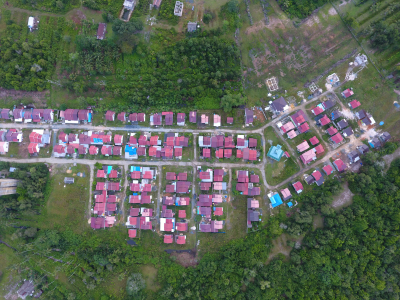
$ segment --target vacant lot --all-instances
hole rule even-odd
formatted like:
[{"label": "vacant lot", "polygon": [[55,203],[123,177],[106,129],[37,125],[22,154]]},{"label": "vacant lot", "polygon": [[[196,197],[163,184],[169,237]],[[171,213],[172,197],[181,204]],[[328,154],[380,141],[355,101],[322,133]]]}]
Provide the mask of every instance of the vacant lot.
[{"label": "vacant lot", "polygon": [[[78,165],[75,167],[71,164],[67,164],[63,165],[53,165],[50,179],[51,181],[51,191],[46,206],[43,210],[42,214],[38,216],[34,216],[32,221],[36,223],[39,228],[52,228],[56,226],[66,227],[67,226],[76,232],[81,233],[87,228],[88,224],[86,217],[87,209],[87,205],[89,198],[89,168],[85,165]],[[75,180],[74,184],[66,185],[64,183],[64,177],[73,177]],[[86,176],[83,178],[76,175],[79,172],[84,172]],[[70,166],[72,170],[68,170]]]}]

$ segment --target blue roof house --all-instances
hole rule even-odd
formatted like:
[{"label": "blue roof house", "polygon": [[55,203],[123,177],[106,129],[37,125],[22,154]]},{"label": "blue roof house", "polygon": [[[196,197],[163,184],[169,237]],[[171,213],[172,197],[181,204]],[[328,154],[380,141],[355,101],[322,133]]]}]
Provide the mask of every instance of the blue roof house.
[{"label": "blue roof house", "polygon": [[278,146],[272,146],[269,150],[267,154],[267,156],[277,161],[280,161],[281,158],[284,153],[284,152],[281,148],[283,147],[280,145],[276,145]]},{"label": "blue roof house", "polygon": [[274,208],[282,204],[283,203],[280,196],[276,191],[270,198],[270,201],[273,208]]}]

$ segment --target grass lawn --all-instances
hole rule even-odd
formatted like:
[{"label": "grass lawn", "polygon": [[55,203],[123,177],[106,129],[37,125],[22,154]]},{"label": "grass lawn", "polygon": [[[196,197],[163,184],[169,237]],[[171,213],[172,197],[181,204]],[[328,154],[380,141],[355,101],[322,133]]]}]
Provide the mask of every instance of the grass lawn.
[{"label": "grass lawn", "polygon": [[268,162],[265,167],[265,171],[266,177],[267,182],[272,185],[275,185],[283,181],[299,171],[300,169],[296,162],[292,157],[288,158],[282,157],[280,161],[278,162],[268,158],[267,160]]},{"label": "grass lawn", "polygon": [[266,149],[267,153],[270,147],[270,146],[279,144],[282,145],[283,143],[282,139],[276,134],[272,126],[268,126],[264,131],[264,135],[266,142]]}]

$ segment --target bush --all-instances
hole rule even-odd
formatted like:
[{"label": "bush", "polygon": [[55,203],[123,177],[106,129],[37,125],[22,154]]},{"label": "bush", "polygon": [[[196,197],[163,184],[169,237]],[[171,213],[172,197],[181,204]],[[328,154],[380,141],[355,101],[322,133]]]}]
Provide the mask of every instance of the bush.
[{"label": "bush", "polygon": [[203,22],[206,24],[208,24],[213,18],[212,14],[208,13],[206,13],[203,17]]},{"label": "bush", "polygon": [[136,296],[140,295],[141,291],[145,288],[145,282],[140,273],[134,273],[127,279],[126,290],[128,295],[132,296]]}]

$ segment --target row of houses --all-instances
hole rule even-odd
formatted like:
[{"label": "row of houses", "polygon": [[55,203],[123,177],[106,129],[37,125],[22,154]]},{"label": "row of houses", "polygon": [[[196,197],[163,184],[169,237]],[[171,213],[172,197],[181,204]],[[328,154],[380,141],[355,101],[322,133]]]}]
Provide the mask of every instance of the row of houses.
[{"label": "row of houses", "polygon": [[53,122],[54,116],[54,111],[51,109],[44,109],[22,108],[16,108],[12,110],[8,109],[0,109],[0,119],[5,120],[12,120],[19,123],[34,123],[49,122]]},{"label": "row of houses", "polygon": [[187,212],[186,208],[190,206],[190,198],[188,195],[190,192],[191,183],[188,179],[188,172],[182,172],[178,173],[172,172],[166,172],[165,174],[166,184],[163,196],[161,200],[162,204],[160,223],[160,231],[169,233],[164,235],[164,243],[169,244],[174,241],[178,244],[186,244],[186,236],[184,233],[188,231],[189,225],[187,218]]},{"label": "row of houses", "polygon": [[130,166],[130,179],[132,180],[130,184],[130,191],[133,193],[129,195],[129,204],[131,205],[127,219],[126,225],[129,230],[129,237],[134,239],[137,235],[137,230],[141,229],[146,230],[152,230],[153,226],[152,222],[154,215],[154,202],[152,198],[152,190],[156,180],[157,174],[157,169],[152,167]]},{"label": "row of houses", "polygon": [[[34,123],[49,122],[54,122],[54,110],[50,109],[45,109],[23,108],[7,109],[0,109],[0,119],[7,120],[13,120],[16,122]],[[93,110],[89,109],[68,109],[59,111],[58,117],[64,124],[84,124],[91,123],[93,119]],[[111,121],[131,122],[132,124],[136,124],[146,121],[146,113],[131,113],[121,112],[117,114],[116,112],[110,110],[105,113],[105,121]],[[151,126],[160,126],[165,125],[169,126],[174,125],[174,112],[163,112],[159,113],[150,114],[149,118]],[[198,116],[196,111],[191,111],[188,117],[188,121],[191,123],[205,125],[211,124],[211,120],[209,120],[209,115],[204,113]],[[176,125],[181,126],[185,126],[187,120],[186,113],[176,113]],[[254,115],[253,110],[249,109],[245,109],[245,125],[250,125],[253,123]],[[221,116],[217,114],[213,114],[213,126],[218,127],[222,126],[222,121]],[[233,124],[233,117],[227,117],[226,122],[228,124]],[[98,26],[100,31],[105,31],[105,27]]]},{"label": "row of houses", "polygon": [[289,139],[292,139],[297,136],[308,131],[309,131],[310,127],[308,123],[307,124],[308,119],[307,115],[301,110],[298,110],[298,111],[284,119],[280,122],[277,123],[277,127],[279,128],[280,132],[283,136],[285,133]]},{"label": "row of houses", "polygon": [[103,165],[101,169],[96,170],[96,187],[94,193],[94,201],[92,209],[91,226],[92,229],[101,229],[113,227],[116,222],[116,215],[120,198],[116,195],[120,190],[120,180],[122,176],[121,170],[115,169],[111,166],[107,165]]},{"label": "row of houses", "polygon": [[129,138],[125,147],[125,159],[138,159],[139,156],[144,156],[148,155],[149,157],[165,159],[182,159],[183,151],[184,147],[189,147],[189,137],[184,136],[180,136],[176,133],[169,132],[164,134],[164,140],[161,140],[158,135],[151,135],[151,133],[142,133],[139,137],[134,133],[130,133]]},{"label": "row of houses", "polygon": [[[197,171],[197,175],[199,179],[199,187],[201,192],[198,197],[196,205],[197,209],[197,214],[201,216],[201,219],[198,226],[198,231],[206,233],[216,233],[223,229],[224,223],[222,219],[224,212],[222,205],[223,202],[226,202],[227,182],[224,182],[224,176],[227,174],[224,169],[217,169],[207,168],[205,170],[198,166]],[[212,189],[210,194],[210,188]]]},{"label": "row of houses", "polygon": [[301,161],[306,165],[313,161],[317,159],[318,155],[321,155],[325,150],[323,146],[319,142],[318,138],[315,136],[309,139],[310,144],[316,147],[310,149],[310,147],[309,143],[305,140],[303,142],[296,146],[298,153],[301,153],[300,156]]},{"label": "row of houses", "polygon": [[215,148],[215,157],[219,159],[224,158],[231,158],[233,154],[233,150],[236,149],[236,158],[242,158],[249,161],[255,161],[262,154],[256,149],[258,143],[257,139],[253,138],[248,138],[244,135],[238,135],[236,139],[236,146],[235,143],[235,137],[232,135],[225,136],[223,135],[215,135],[213,136],[199,136],[198,141],[201,152],[200,157],[206,159],[211,157],[211,148]]},{"label": "row of houses", "polygon": [[[89,153],[91,155],[97,155],[100,153],[105,156],[121,156],[124,136],[115,133],[114,139],[111,132],[106,133],[101,131],[90,131],[77,134],[78,133],[70,133],[68,134],[61,130],[58,136],[58,143],[54,147],[54,157],[63,157],[70,156],[75,157],[78,155],[85,155]],[[111,145],[113,141],[115,145]]]}]

